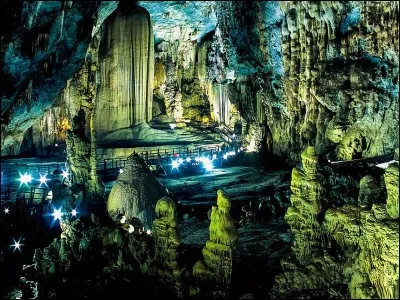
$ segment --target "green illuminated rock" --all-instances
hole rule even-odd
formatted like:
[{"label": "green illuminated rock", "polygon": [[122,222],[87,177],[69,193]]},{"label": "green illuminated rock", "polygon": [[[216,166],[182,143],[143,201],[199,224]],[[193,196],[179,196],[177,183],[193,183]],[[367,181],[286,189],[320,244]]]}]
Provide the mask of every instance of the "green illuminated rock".
[{"label": "green illuminated rock", "polygon": [[306,263],[310,258],[311,253],[315,252],[320,244],[323,237],[323,229],[316,219],[317,215],[321,212],[321,200],[322,186],[316,178],[317,158],[314,147],[308,147],[301,153],[302,163],[304,171],[297,168],[293,168],[292,175],[291,187],[292,194],[290,199],[291,205],[285,215],[285,219],[295,234],[295,240],[292,248],[296,255],[297,259],[301,262]]},{"label": "green illuminated rock", "polygon": [[388,213],[391,218],[395,219],[399,219],[399,166],[398,161],[394,163],[390,164],[386,171],[384,176],[387,192],[387,201],[386,208]]},{"label": "green illuminated rock", "polygon": [[176,206],[174,201],[167,197],[164,197],[157,201],[155,212],[156,210],[156,218],[153,223],[153,235],[155,243],[155,263],[158,275],[165,281],[169,282],[171,287],[175,287],[178,296],[182,296],[183,291],[181,282],[180,282],[183,269],[178,266],[178,251],[180,243],[180,238],[178,228],[178,224]]},{"label": "green illuminated rock", "polygon": [[210,237],[202,251],[203,255],[203,261],[197,261],[193,268],[193,275],[201,280],[209,280],[228,285],[230,281],[232,272],[233,254],[236,242],[238,238],[238,234],[233,220],[229,213],[231,204],[227,195],[222,190],[218,190],[217,205],[212,207],[210,228],[209,226]]}]

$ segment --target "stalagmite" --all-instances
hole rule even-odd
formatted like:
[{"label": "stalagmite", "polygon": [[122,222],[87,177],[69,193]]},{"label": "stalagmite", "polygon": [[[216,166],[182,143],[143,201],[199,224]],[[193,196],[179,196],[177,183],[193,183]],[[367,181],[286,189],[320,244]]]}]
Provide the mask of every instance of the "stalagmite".
[{"label": "stalagmite", "polygon": [[198,261],[193,268],[193,275],[202,280],[210,280],[220,284],[224,284],[229,287],[232,274],[233,253],[238,236],[236,228],[230,213],[231,203],[224,191],[218,189],[217,206],[212,206],[211,221],[209,229],[210,233],[210,237],[202,251],[203,255],[204,261]]},{"label": "stalagmite", "polygon": [[123,8],[119,8],[106,20],[103,40],[101,41],[99,53],[100,69],[100,89],[98,95],[98,104],[96,108],[96,123],[97,135],[101,137],[110,132],[124,128],[128,128],[141,123],[150,121],[152,116],[152,106],[154,71],[154,40],[150,16],[146,10],[132,4]]}]

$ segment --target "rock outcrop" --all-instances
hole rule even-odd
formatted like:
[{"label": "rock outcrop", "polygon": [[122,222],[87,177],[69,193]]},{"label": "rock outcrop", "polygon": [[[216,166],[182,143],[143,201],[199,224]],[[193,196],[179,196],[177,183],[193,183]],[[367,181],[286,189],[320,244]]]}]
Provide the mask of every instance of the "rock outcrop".
[{"label": "rock outcrop", "polygon": [[118,177],[109,195],[107,203],[107,210],[112,219],[118,223],[124,218],[128,221],[135,218],[140,220],[147,228],[151,228],[155,217],[155,210],[157,201],[167,194],[166,188],[161,184],[151,172],[142,158],[136,154],[132,154],[127,160],[122,173]]}]

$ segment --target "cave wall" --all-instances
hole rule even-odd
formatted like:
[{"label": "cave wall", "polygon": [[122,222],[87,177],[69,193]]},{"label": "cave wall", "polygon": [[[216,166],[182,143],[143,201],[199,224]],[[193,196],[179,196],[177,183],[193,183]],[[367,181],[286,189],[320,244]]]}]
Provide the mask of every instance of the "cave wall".
[{"label": "cave wall", "polygon": [[221,31],[221,44],[216,55],[222,66],[213,68],[217,80],[224,80],[233,69],[237,76],[236,82],[231,85],[232,94],[238,95],[239,77],[249,91],[245,93],[247,97],[237,97],[239,110],[246,122],[257,125],[264,122],[259,116],[262,106],[265,113],[265,124],[272,135],[273,153],[285,158],[290,162],[298,162],[298,153],[308,145],[315,144],[317,152],[331,159],[346,160],[392,153],[398,145],[398,20],[399,4],[392,2],[315,2],[301,1],[297,2],[256,2],[252,3],[236,2],[217,3],[218,18]]},{"label": "cave wall", "polygon": [[[395,2],[340,2],[334,1],[312,2],[305,1],[295,2],[164,2],[139,1],[150,14],[154,33],[154,83],[152,104],[143,120],[168,121],[191,120],[226,125],[232,129],[241,124],[244,144],[255,149],[266,148],[269,152],[284,158],[290,165],[298,163],[299,152],[309,145],[314,145],[318,154],[332,160],[345,160],[386,154],[398,147],[398,21],[399,4]],[[36,124],[23,138],[25,131],[41,118],[44,111],[57,104],[54,100],[72,74],[84,69],[88,57],[97,63],[92,72],[99,90],[99,106],[106,110],[115,104],[106,92],[104,68],[97,60],[97,55],[104,56],[97,45],[88,51],[89,40],[98,44],[105,32],[104,23],[117,7],[119,2],[112,1],[84,7],[67,1],[63,6],[25,3],[19,8],[13,6],[15,29],[4,30],[2,44],[2,72],[6,80],[2,87],[2,150],[13,144],[5,153],[18,152],[22,140],[31,140],[35,148],[41,148],[36,143],[48,144]],[[71,17],[83,22],[83,15],[92,20],[84,33],[68,23]],[[98,118],[99,129],[103,126],[113,128],[112,121],[102,124]],[[56,119],[63,120],[65,111],[63,107]],[[55,46],[66,42],[65,47],[55,51]],[[129,79],[125,77],[118,81],[122,84]],[[79,39],[72,45],[79,32]],[[16,38],[11,42],[10,35]]]}]

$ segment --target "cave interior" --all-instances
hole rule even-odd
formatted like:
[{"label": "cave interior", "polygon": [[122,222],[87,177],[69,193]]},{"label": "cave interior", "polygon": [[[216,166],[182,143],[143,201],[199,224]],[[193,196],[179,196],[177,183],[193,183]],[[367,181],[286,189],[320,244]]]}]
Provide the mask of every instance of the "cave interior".
[{"label": "cave interior", "polygon": [[31,1],[0,1],[1,56],[1,251],[1,299],[112,299],[129,295],[141,298],[220,299],[399,299],[399,1]]}]

